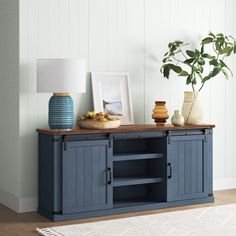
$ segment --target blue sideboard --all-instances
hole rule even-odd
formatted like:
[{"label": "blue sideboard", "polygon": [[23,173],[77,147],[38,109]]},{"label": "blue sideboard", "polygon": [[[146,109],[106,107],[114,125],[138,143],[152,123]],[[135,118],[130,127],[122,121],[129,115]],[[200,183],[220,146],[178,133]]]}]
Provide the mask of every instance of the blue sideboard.
[{"label": "blue sideboard", "polygon": [[189,125],[178,127],[170,125],[161,126],[149,125],[135,125],[131,126],[122,126],[117,129],[103,130],[86,130],[76,129],[69,131],[58,131],[46,129],[38,129],[39,140],[38,151],[38,213],[54,221],[75,219],[137,211],[149,210],[201,203],[208,203],[214,201],[212,185],[212,137],[214,125],[201,125],[195,126]]}]

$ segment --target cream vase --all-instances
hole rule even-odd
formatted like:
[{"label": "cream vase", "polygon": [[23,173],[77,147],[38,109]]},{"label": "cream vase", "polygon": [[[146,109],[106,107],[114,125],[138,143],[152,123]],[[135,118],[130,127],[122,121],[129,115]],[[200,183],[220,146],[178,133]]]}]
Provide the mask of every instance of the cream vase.
[{"label": "cream vase", "polygon": [[180,126],[184,125],[184,118],[179,110],[175,110],[173,115],[171,119],[172,124],[176,126]]},{"label": "cream vase", "polygon": [[186,91],[188,92],[184,92],[184,102],[182,108],[182,114],[184,118],[185,124],[192,124],[194,125],[201,124],[203,119],[203,110],[199,97],[199,93],[195,92],[190,92]]}]

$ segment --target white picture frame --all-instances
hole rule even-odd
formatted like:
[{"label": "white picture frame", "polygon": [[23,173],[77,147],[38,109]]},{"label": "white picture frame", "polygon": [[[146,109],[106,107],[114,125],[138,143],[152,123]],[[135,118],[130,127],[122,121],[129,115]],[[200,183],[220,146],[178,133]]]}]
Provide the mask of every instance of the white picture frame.
[{"label": "white picture frame", "polygon": [[131,96],[130,91],[129,74],[125,72],[92,72],[91,75],[92,86],[94,111],[99,112],[107,112],[109,115],[118,117],[121,121],[121,125],[127,125],[134,124],[133,111]]}]

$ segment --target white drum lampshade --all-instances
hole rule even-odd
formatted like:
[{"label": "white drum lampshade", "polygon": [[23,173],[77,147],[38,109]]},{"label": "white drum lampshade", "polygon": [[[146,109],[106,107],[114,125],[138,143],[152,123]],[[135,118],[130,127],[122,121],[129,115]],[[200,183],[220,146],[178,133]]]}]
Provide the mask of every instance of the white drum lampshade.
[{"label": "white drum lampshade", "polygon": [[72,99],[68,93],[85,93],[86,87],[86,68],[84,59],[37,59],[37,92],[44,93],[53,93],[54,95],[50,98],[49,105],[49,125],[51,129],[72,129],[73,125],[73,103]]}]

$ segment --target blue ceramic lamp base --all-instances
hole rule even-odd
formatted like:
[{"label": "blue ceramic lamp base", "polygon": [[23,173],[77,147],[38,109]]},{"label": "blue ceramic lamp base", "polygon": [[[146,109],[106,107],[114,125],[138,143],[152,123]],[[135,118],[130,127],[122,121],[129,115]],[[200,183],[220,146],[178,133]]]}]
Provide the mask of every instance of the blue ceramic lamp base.
[{"label": "blue ceramic lamp base", "polygon": [[60,93],[56,93],[50,98],[49,103],[49,116],[48,120],[50,128],[50,129],[65,130],[69,130],[73,128],[74,113],[73,112],[73,101],[69,94],[65,93],[66,94]]}]

